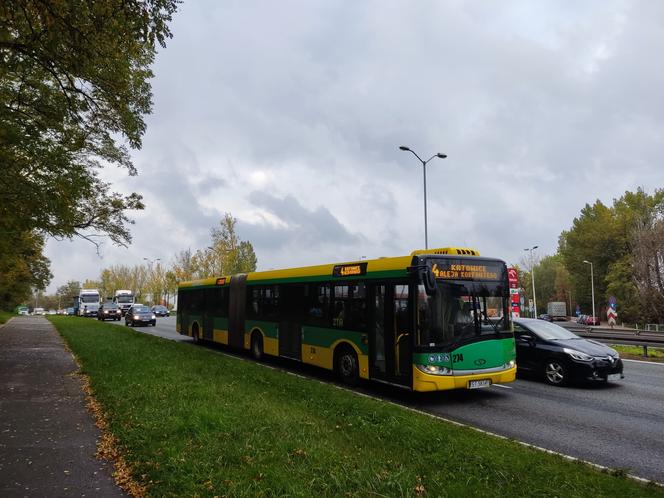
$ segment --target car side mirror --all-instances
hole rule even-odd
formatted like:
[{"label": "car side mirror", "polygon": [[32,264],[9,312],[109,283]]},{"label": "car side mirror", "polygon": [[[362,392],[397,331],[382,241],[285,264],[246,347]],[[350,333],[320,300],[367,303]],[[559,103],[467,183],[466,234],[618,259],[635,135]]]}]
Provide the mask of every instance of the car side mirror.
[{"label": "car side mirror", "polygon": [[527,343],[532,344],[536,341],[534,341],[534,337],[530,335],[520,335],[519,337],[518,335],[518,340],[522,342],[526,342]]}]

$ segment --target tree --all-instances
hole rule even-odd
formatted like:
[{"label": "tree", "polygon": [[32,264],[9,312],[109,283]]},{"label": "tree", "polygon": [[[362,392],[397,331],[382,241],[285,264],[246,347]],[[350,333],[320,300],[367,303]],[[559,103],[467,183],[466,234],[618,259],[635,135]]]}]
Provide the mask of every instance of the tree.
[{"label": "tree", "polygon": [[645,321],[660,323],[664,322],[664,199],[655,198],[646,215],[638,219],[633,234],[633,258],[632,263],[633,277],[641,305],[641,316]]},{"label": "tree", "polygon": [[652,196],[640,188],[635,192],[626,192],[609,207],[598,201],[592,206],[586,205],[570,230],[562,233],[559,240],[559,251],[569,273],[575,296],[586,310],[591,310],[591,292],[590,271],[584,260],[593,262],[596,301],[598,313],[602,315],[610,296],[617,297],[619,315],[626,321],[637,321],[657,318],[664,302],[664,289],[660,289],[656,270],[662,267],[662,241],[658,237],[658,225],[664,217],[664,189],[656,190]]},{"label": "tree", "polygon": [[540,260],[535,259],[533,268],[529,271],[524,272],[520,274],[521,285],[524,289],[524,299],[532,299],[532,270],[535,274],[535,282],[538,313],[546,312],[548,302],[555,301],[563,301],[569,304],[570,287],[569,274],[564,265],[562,258],[559,254],[543,256]]},{"label": "tree", "polygon": [[0,7],[0,161],[3,173],[0,177],[0,232],[24,233],[37,229],[51,236],[65,238],[80,236],[96,243],[96,235],[105,234],[116,244],[126,245],[132,239],[127,226],[131,222],[125,211],[143,208],[141,196],[135,193],[125,196],[112,192],[109,184],[98,178],[98,170],[107,164],[118,165],[133,175],[136,171],[130,160],[128,148],[139,149],[145,126],[143,116],[151,111],[150,67],[158,45],[163,46],[171,35],[167,25],[176,9],[178,0],[126,0],[47,2],[39,0],[5,0]]},{"label": "tree", "polygon": [[80,294],[81,284],[80,282],[72,280],[61,286],[57,288],[56,293],[60,301],[62,307],[68,307],[73,306],[73,299]]},{"label": "tree", "polygon": [[49,270],[49,260],[43,256],[44,237],[32,232],[0,234],[0,309],[11,310],[17,305],[26,302],[31,298],[33,289],[43,290],[49,282],[52,276]]},{"label": "tree", "polygon": [[237,221],[230,213],[225,213],[218,227],[211,229],[212,246],[207,249],[212,259],[214,272],[206,276],[217,275],[229,275],[237,273],[243,273],[255,271],[257,263],[257,259],[251,243],[247,241],[241,241],[237,235],[235,229]]}]

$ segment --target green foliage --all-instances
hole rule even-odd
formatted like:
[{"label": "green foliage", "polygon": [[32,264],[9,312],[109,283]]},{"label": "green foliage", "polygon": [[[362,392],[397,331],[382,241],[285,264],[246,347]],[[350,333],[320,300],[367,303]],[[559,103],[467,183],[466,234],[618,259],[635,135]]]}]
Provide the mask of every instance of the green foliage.
[{"label": "green foliage", "polygon": [[[56,292],[57,296],[61,297],[63,303],[72,303],[73,298],[78,296],[80,292],[81,287],[81,283],[77,281],[67,281],[66,285],[59,286]],[[67,307],[72,305],[70,304],[66,304]]]},{"label": "green foliage", "polygon": [[126,211],[143,208],[141,196],[135,193],[125,196],[110,191],[110,185],[99,178],[97,170],[107,164],[114,164],[136,174],[126,147],[139,148],[145,128],[143,116],[151,111],[150,66],[155,56],[156,44],[163,44],[170,35],[167,25],[176,9],[177,0],[110,0],[102,2],[71,1],[5,0],[0,7],[0,160],[3,173],[0,177],[0,231],[23,233],[36,229],[55,237],[81,236],[94,242],[94,232],[107,234],[116,244],[127,244],[131,239]]},{"label": "green foliage", "polygon": [[584,207],[579,217],[575,218],[571,229],[562,233],[559,240],[559,252],[570,275],[574,295],[585,310],[591,310],[591,294],[590,267],[582,261],[587,260],[593,263],[597,313],[602,316],[610,295],[617,297],[619,314],[625,321],[637,321],[647,316],[653,319],[659,316],[664,320],[664,311],[658,312],[664,305],[664,285],[658,285],[664,278],[664,269],[657,265],[664,257],[664,190],[656,190],[651,196],[639,188],[636,192],[626,192],[621,198],[614,200],[613,207],[607,207],[599,201]]},{"label": "green foliage", "polygon": [[252,244],[247,241],[240,240],[236,233],[235,228],[237,221],[230,213],[225,213],[218,227],[212,227],[211,232],[211,245],[204,249],[199,249],[193,255],[190,250],[180,252],[176,257],[173,272],[180,281],[196,278],[204,278],[223,275],[251,272],[256,270],[257,260]]},{"label": "green foliage", "polygon": [[12,233],[0,234],[0,309],[11,310],[17,305],[28,301],[32,293],[32,288],[44,289],[49,282],[52,276],[49,270],[49,261],[43,254],[44,238],[33,232],[26,232]]}]

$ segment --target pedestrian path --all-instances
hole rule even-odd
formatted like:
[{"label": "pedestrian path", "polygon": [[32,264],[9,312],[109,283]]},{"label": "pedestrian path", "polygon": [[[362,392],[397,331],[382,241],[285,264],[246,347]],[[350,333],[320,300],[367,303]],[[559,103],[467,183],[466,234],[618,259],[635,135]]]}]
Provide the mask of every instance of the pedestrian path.
[{"label": "pedestrian path", "polygon": [[16,317],[0,328],[0,497],[53,497],[88,496],[120,497],[126,495],[113,482],[111,464],[95,459],[96,444],[100,434],[85,406],[85,398],[80,380],[71,374],[77,371],[77,367],[70,353],[65,350],[63,341],[51,323],[43,317]]}]

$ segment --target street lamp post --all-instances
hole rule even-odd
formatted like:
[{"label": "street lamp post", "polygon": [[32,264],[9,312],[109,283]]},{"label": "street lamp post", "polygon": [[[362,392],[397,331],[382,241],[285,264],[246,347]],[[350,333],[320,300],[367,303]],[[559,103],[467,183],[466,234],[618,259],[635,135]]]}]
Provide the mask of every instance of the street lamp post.
[{"label": "street lamp post", "polygon": [[161,260],[161,258],[152,259],[144,257],[143,260],[147,261],[150,272],[152,271],[152,267],[153,263],[154,263]]},{"label": "street lamp post", "polygon": [[[144,260],[148,263],[148,267],[151,278],[153,271],[153,263],[160,261],[160,258],[152,259],[144,257],[143,260]],[[150,297],[151,299],[155,299],[151,292]]]},{"label": "street lamp post", "polygon": [[532,287],[533,293],[534,313],[534,317],[537,318],[537,308],[535,288],[534,269],[533,250],[539,247],[536,245],[531,248],[525,248],[524,251],[530,251],[530,259]]},{"label": "street lamp post", "polygon": [[588,264],[590,265],[591,271],[591,287],[592,305],[593,321],[595,316],[595,307],[594,286],[594,280],[593,263],[589,261],[583,259],[583,263]]},{"label": "street lamp post", "polygon": [[425,249],[428,249],[428,242],[427,219],[427,199],[426,176],[426,164],[434,158],[439,158],[443,159],[447,157],[447,155],[440,153],[435,154],[426,161],[421,159],[418,154],[408,147],[404,146],[400,146],[399,149],[403,151],[409,151],[422,163],[423,167],[424,196],[424,219],[425,241]]}]

